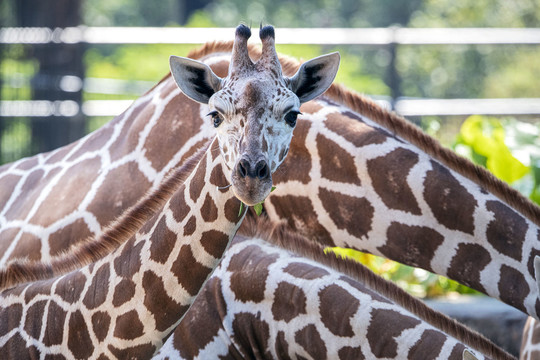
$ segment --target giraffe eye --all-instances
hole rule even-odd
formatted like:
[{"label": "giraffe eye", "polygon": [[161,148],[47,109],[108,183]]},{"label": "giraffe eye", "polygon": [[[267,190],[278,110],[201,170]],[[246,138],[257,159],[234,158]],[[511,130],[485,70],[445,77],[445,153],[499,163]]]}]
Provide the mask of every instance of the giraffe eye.
[{"label": "giraffe eye", "polygon": [[296,111],[294,110],[287,113],[284,118],[287,124],[292,127],[294,128],[296,124],[298,114],[302,114],[298,111]]},{"label": "giraffe eye", "polygon": [[219,126],[223,121],[222,117],[220,115],[217,111],[213,111],[209,113],[208,112],[207,116],[211,116],[212,120],[213,120],[213,124],[215,128],[219,127]]}]

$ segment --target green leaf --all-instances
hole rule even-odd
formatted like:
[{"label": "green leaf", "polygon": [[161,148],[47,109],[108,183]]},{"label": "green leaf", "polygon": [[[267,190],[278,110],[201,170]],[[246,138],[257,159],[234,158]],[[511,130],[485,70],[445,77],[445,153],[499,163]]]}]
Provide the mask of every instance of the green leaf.
[{"label": "green leaf", "polygon": [[259,203],[253,206],[253,208],[258,216],[260,216],[262,214],[263,208],[263,202],[262,202],[260,203]]},{"label": "green leaf", "polygon": [[241,202],[239,211],[238,216],[240,217],[242,213],[244,207],[244,203],[242,202]]},{"label": "green leaf", "polygon": [[272,192],[277,188],[274,186],[272,186],[271,191]]}]

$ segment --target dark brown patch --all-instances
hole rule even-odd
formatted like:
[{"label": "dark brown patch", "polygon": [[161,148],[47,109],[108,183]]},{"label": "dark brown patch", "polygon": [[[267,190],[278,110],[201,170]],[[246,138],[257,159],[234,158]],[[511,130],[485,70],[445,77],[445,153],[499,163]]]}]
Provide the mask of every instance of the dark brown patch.
[{"label": "dark brown patch", "polygon": [[486,235],[489,242],[497,251],[518,261],[522,259],[522,249],[528,227],[524,218],[500,201],[487,201],[486,208],[494,214],[494,219],[488,225]]},{"label": "dark brown patch", "polygon": [[285,337],[285,335],[283,331],[278,331],[275,342],[275,351],[278,358],[281,359],[289,358],[289,345]]},{"label": "dark brown patch", "polygon": [[167,260],[173,249],[177,239],[177,235],[168,228],[166,224],[166,217],[164,214],[160,219],[152,234],[150,238],[151,245],[150,246],[150,258],[155,261],[164,264]]},{"label": "dark brown patch", "polygon": [[303,290],[298,286],[285,282],[280,282],[277,287],[274,293],[274,301],[271,308],[273,316],[276,321],[285,320],[283,321],[288,322],[299,315],[306,313],[306,296]]},{"label": "dark brown patch", "polygon": [[41,260],[41,239],[33,234],[24,232],[21,236],[15,248],[9,257],[13,259],[18,258],[26,258],[32,261],[37,261]]},{"label": "dark brown patch", "polygon": [[463,358],[463,353],[465,349],[466,349],[464,345],[460,343],[459,343],[455,345],[448,359],[451,360],[462,360]]},{"label": "dark brown patch", "polygon": [[183,231],[183,236],[186,237],[191,235],[196,231],[197,227],[196,223],[196,219],[194,215],[192,215],[188,220],[184,226]]},{"label": "dark brown patch", "polygon": [[450,264],[448,271],[447,276],[477,290],[485,293],[485,289],[481,283],[480,278],[480,273],[486,265],[490,263],[492,259],[488,251],[481,246],[476,244],[460,244]]},{"label": "dark brown patch", "polygon": [[392,358],[397,356],[397,343],[395,338],[401,335],[404,330],[417,326],[421,322],[417,319],[403,315],[396,311],[383,309],[373,309],[371,312],[371,321],[367,330],[367,338],[371,348],[372,352],[376,357],[383,358],[385,357]]},{"label": "dark brown patch", "polygon": [[[364,123],[362,119],[351,112],[345,113],[332,113],[326,116],[325,123],[326,127],[331,131],[338,134],[358,148],[369,145],[384,143],[387,139],[387,134],[380,130],[372,127]],[[351,117],[353,119],[358,121],[351,121]]]},{"label": "dark brown patch", "polygon": [[85,275],[80,272],[73,272],[62,277],[58,282],[55,291],[56,295],[57,294],[68,303],[73,304],[78,301],[83,290],[87,279]]},{"label": "dark brown patch", "polygon": [[217,230],[209,230],[204,232],[201,236],[201,244],[207,253],[213,256],[214,258],[219,259],[223,256],[223,253],[229,242],[229,235]]},{"label": "dark brown patch", "polygon": [[76,220],[72,223],[65,226],[53,233],[49,236],[50,256],[57,256],[68,249],[72,245],[93,235],[93,234],[89,229],[84,219],[81,218]]},{"label": "dark brown patch", "polygon": [[1,177],[2,185],[0,188],[0,209],[4,209],[8,201],[14,193],[15,186],[20,182],[21,176],[11,174]]},{"label": "dark brown patch", "polygon": [[[44,310],[48,300],[43,300],[35,303],[28,308],[26,315],[26,319],[24,329],[27,334],[35,339],[39,339],[42,326],[43,322]],[[0,324],[3,324],[3,319],[0,313]],[[0,337],[2,331],[0,329]]]},{"label": "dark brown patch", "polygon": [[84,142],[84,145],[82,146],[69,157],[67,161],[74,161],[78,159],[84,155],[95,151],[99,151],[103,149],[103,148],[110,139],[110,138],[113,133],[114,127],[112,123],[110,123],[105,126],[101,127],[98,131],[93,132]]},{"label": "dark brown patch", "polygon": [[408,354],[408,359],[428,360],[433,359],[437,359],[446,340],[447,336],[437,331],[433,330],[425,330],[422,335],[418,342],[411,347]]},{"label": "dark brown patch", "polygon": [[112,345],[108,345],[108,348],[114,356],[118,359],[150,359],[156,350],[155,346],[150,343],[146,344],[120,349],[116,348]]},{"label": "dark brown patch", "polygon": [[43,339],[43,344],[46,346],[58,345],[62,344],[63,338],[64,322],[65,324],[67,313],[54,302],[50,302],[47,309],[47,322],[45,330],[46,335]]},{"label": "dark brown patch", "polygon": [[207,193],[205,200],[201,208],[201,215],[204,221],[208,222],[212,222],[216,220],[218,216],[218,210],[213,200],[209,194]]},{"label": "dark brown patch", "polygon": [[142,323],[136,310],[132,310],[117,317],[114,332],[114,337],[122,339],[130,340],[138,338],[144,334],[144,326]]},{"label": "dark brown patch", "polygon": [[[93,183],[98,176],[101,165],[101,158],[97,157],[85,160],[70,167],[51,190],[35,214],[31,219],[30,223],[39,224],[45,227],[49,226],[63,217],[77,210],[84,198],[90,190]],[[63,204],[60,206],[50,206],[53,204]]]},{"label": "dark brown patch", "polygon": [[249,359],[258,359],[271,358],[269,351],[268,341],[269,337],[269,326],[265,321],[260,319],[260,312],[255,315],[248,313],[240,313],[236,314],[232,323],[232,329],[235,334],[240,334],[236,338],[243,351],[244,358]]},{"label": "dark brown patch", "polygon": [[136,286],[134,282],[130,279],[122,279],[119,284],[115,288],[112,302],[115,307],[118,307],[132,299],[135,294]]},{"label": "dark brown patch", "polygon": [[431,267],[431,261],[437,248],[444,242],[444,237],[439,233],[431,228],[419,226],[411,226],[392,221],[387,231],[387,241],[385,245],[377,248],[385,257],[411,266],[420,267],[427,270],[433,271]]},{"label": "dark brown patch", "polygon": [[[324,245],[333,245],[330,235],[324,226],[323,226],[317,221],[318,216],[314,209],[310,198],[305,196],[294,196],[292,195],[280,196],[276,194],[271,196],[268,198],[274,207],[278,217],[281,219],[286,219],[289,227],[301,233],[305,236]],[[302,209],[302,211],[297,211],[297,209]]]},{"label": "dark brown patch", "polygon": [[338,352],[338,355],[340,360],[348,360],[350,359],[363,360],[365,359],[364,355],[363,355],[361,347],[356,347],[344,346],[346,347],[342,347]]},{"label": "dark brown patch", "polygon": [[222,187],[226,185],[227,181],[225,176],[221,165],[217,166],[215,166],[212,170],[210,177],[210,182],[211,184],[216,186],[217,187]]},{"label": "dark brown patch", "polygon": [[192,178],[189,184],[189,190],[191,199],[195,202],[200,197],[202,190],[206,183],[205,180],[206,170],[207,154],[201,160],[194,171],[196,171]]},{"label": "dark brown patch", "polygon": [[327,138],[323,134],[318,134],[316,138],[317,148],[320,159],[321,175],[324,178],[337,182],[361,185],[361,181],[358,177],[354,158],[344,149],[333,141]]},{"label": "dark brown patch", "polygon": [[[64,355],[60,354],[46,354],[44,360],[66,360],[66,358]],[[103,360],[103,358],[101,358],[105,355],[100,355],[97,360]],[[111,359],[105,358],[105,360],[109,360]],[[36,358],[37,360],[37,357]]]},{"label": "dark brown patch", "polygon": [[173,264],[171,270],[178,280],[178,283],[191,295],[196,295],[211,270],[197,261],[194,256],[190,245],[183,245],[180,250],[178,257]]},{"label": "dark brown patch", "polygon": [[[37,156],[33,156],[33,157],[22,159],[19,163],[15,168],[15,169],[24,170],[29,170],[39,165],[38,157]],[[2,181],[3,184],[5,180],[5,176]],[[7,176],[12,176],[11,174]]]},{"label": "dark brown patch", "polygon": [[45,162],[45,164],[53,164],[58,162],[62,160],[72,149],[76,144],[77,143],[71,143],[71,144],[61,147],[46,154],[50,156]]},{"label": "dark brown patch", "polygon": [[342,337],[353,337],[355,334],[351,325],[351,319],[357,312],[361,302],[341,287],[336,285],[330,285],[320,290],[318,295],[320,301],[319,310],[322,322],[334,335]]},{"label": "dark brown patch", "polygon": [[[235,298],[243,302],[252,301],[257,303],[263,301],[265,297],[265,288],[266,280],[269,274],[268,267],[277,260],[278,256],[274,254],[270,255],[265,253],[257,246],[252,245],[245,248],[240,252],[232,256],[227,270],[232,273],[230,283],[230,289],[235,294]],[[245,270],[249,265],[249,271]]]},{"label": "dark brown patch", "polygon": [[85,320],[81,312],[78,309],[76,312],[71,314],[69,322],[68,342],[67,344],[70,351],[71,351],[75,358],[79,359],[83,359],[88,358],[92,355],[94,351],[94,347],[91,340]]},{"label": "dark brown patch", "polygon": [[[174,324],[187,310],[189,306],[187,305],[182,305],[170,298],[165,289],[162,279],[150,271],[146,271],[143,275],[142,283],[145,293],[144,304],[149,311],[153,314],[156,325],[156,329],[159,331],[164,331]],[[199,285],[199,289],[202,285],[202,281]],[[191,294],[196,294],[196,292]]]},{"label": "dark brown patch", "polygon": [[224,212],[225,218],[234,224],[239,222],[240,220],[239,212],[240,208],[240,204],[241,202],[235,197],[228,199],[225,204],[225,210]]},{"label": "dark brown patch", "polygon": [[323,268],[314,266],[306,263],[298,262],[291,262],[282,270],[291,275],[300,279],[304,279],[309,280],[318,279],[323,277],[329,275],[329,272]]},{"label": "dark brown patch", "polygon": [[188,206],[184,197],[184,189],[182,188],[173,195],[169,203],[169,206],[172,211],[174,219],[180,224],[190,211],[190,207]]},{"label": "dark brown patch", "polygon": [[306,146],[306,138],[311,126],[309,121],[298,119],[297,124],[294,130],[294,134],[289,147],[289,152],[282,165],[281,166],[282,171],[276,171],[273,175],[274,184],[279,188],[279,184],[288,181],[297,181],[303,184],[308,184],[311,180],[309,175],[312,165],[310,152]]},{"label": "dark brown patch", "polygon": [[121,254],[114,261],[114,268],[117,275],[127,278],[132,278],[134,274],[138,272],[141,266],[141,256],[140,254],[144,244],[143,242],[139,242],[137,245],[133,245],[134,241],[134,238],[131,238],[125,245],[123,249]]},{"label": "dark brown patch", "polygon": [[105,263],[99,268],[93,276],[92,282],[87,291],[85,296],[83,300],[83,304],[90,310],[96,308],[105,302],[109,287],[109,283],[110,273],[109,264]]},{"label": "dark brown patch", "polygon": [[143,173],[139,170],[138,165],[135,161],[131,161],[110,171],[99,188],[93,201],[86,209],[94,214],[102,227],[108,224],[121,214],[126,209],[134,204],[145,195],[146,191],[150,188],[151,184]]},{"label": "dark brown patch", "polygon": [[503,264],[500,271],[500,279],[498,286],[501,301],[511,305],[519,309],[525,313],[527,313],[524,303],[525,298],[529,293],[530,289],[523,275],[518,270]]},{"label": "dark brown patch", "polygon": [[373,188],[387,207],[408,212],[419,216],[421,213],[418,203],[407,181],[407,177],[412,169],[418,162],[418,155],[410,150],[399,148],[382,157],[378,157],[367,161],[367,167],[372,183]]},{"label": "dark brown patch", "polygon": [[[224,298],[221,289],[221,280],[218,278],[210,278],[199,294],[180,324],[175,330],[173,342],[175,348],[178,349],[182,358],[195,358],[199,353],[200,349],[204,349],[213,339],[218,333],[221,328],[222,320],[227,315],[227,304]],[[189,341],[184,340],[189,338]]]},{"label": "dark brown patch", "polygon": [[[46,295],[50,295],[52,292],[51,288],[55,280],[56,279],[48,279],[50,280],[37,281],[29,284],[29,285],[25,290],[24,298],[26,303],[29,303],[32,299],[41,294]],[[19,287],[24,289],[24,286]],[[18,287],[13,288],[17,289]]]},{"label": "dark brown patch", "polygon": [[315,325],[310,324],[295,333],[295,340],[299,345],[303,347],[308,354],[315,359],[327,359],[327,349],[325,343],[322,339]]},{"label": "dark brown patch", "polygon": [[40,354],[35,346],[26,347],[26,342],[19,333],[15,333],[0,349],[0,353],[4,358],[4,356],[9,359],[23,359],[21,358],[30,359],[40,359]]},{"label": "dark brown patch", "polygon": [[108,333],[111,322],[111,318],[107,313],[102,311],[97,311],[92,316],[92,328],[97,339],[100,343],[104,340]]},{"label": "dark brown patch", "polygon": [[[21,188],[21,193],[24,194],[24,202],[21,197],[18,201],[13,202],[5,214],[6,220],[25,219],[39,196],[42,192],[44,188],[51,179],[59,170],[55,169],[46,176],[43,170],[39,169],[36,169],[27,176]],[[5,197],[9,196],[7,193]]]},{"label": "dark brown patch", "polygon": [[145,142],[144,147],[146,150],[145,156],[151,161],[153,167],[158,171],[162,170],[187,141],[200,132],[203,121],[200,115],[200,105],[197,103],[188,99],[183,93],[173,98],[168,102],[159,119],[152,128]]},{"label": "dark brown patch", "polygon": [[319,195],[324,208],[338,229],[343,229],[348,231],[353,237],[361,238],[367,235],[371,228],[373,217],[374,209],[370,202],[365,198],[361,197],[353,197],[329,190],[323,188],[319,188]]},{"label": "dark brown patch", "polygon": [[21,304],[14,304],[7,307],[0,307],[0,337],[5,335],[14,328],[18,327],[21,321],[23,308]]},{"label": "dark brown patch", "polygon": [[477,205],[477,201],[457,179],[452,175],[450,171],[435,161],[431,161],[432,169],[426,173],[424,184],[424,197],[435,217],[441,224],[452,230],[457,230],[474,235],[474,212]]}]

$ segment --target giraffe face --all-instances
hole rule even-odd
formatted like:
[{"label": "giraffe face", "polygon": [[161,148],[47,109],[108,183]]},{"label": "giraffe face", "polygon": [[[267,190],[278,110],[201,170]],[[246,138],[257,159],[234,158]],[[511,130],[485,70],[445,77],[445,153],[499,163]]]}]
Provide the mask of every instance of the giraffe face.
[{"label": "giraffe face", "polygon": [[227,78],[218,78],[206,64],[190,59],[170,56],[171,72],[177,84],[186,95],[194,100],[208,105],[210,110],[209,119],[215,126],[221,153],[228,170],[227,176],[238,199],[250,206],[262,202],[270,192],[272,187],[272,174],[284,160],[288,152],[300,104],[310,100],[323,93],[331,84],[337,72],[339,64],[339,54],[335,53],[322,56],[304,63],[293,77],[284,77],[275,49],[274,30],[270,25],[260,29],[260,37],[263,45],[261,57],[255,64],[248,55],[247,41],[252,30],[241,24],[237,29]]}]

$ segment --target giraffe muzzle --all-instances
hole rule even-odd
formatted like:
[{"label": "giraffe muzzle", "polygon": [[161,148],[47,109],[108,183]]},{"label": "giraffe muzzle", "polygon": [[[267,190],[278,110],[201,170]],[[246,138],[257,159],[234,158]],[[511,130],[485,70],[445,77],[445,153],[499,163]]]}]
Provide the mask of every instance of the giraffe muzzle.
[{"label": "giraffe muzzle", "polygon": [[247,159],[243,159],[238,162],[237,169],[238,175],[242,178],[248,177],[261,180],[266,180],[270,175],[270,171],[266,161],[264,160],[259,160],[254,164]]},{"label": "giraffe muzzle", "polygon": [[237,198],[249,206],[252,206],[263,201],[268,195],[272,187],[272,177],[270,169],[266,160],[260,158],[253,162],[249,157],[245,156],[239,161],[238,161],[233,171],[232,178],[232,188]]}]

